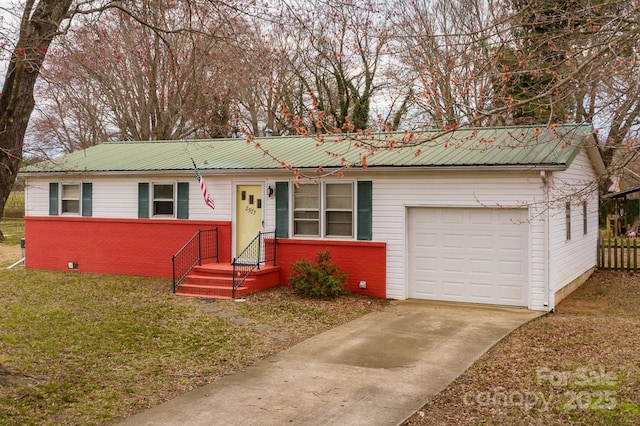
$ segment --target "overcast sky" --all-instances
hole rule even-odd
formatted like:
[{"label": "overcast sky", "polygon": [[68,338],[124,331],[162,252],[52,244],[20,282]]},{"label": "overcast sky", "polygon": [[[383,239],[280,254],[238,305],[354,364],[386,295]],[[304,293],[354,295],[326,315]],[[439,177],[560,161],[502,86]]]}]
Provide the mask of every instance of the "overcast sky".
[{"label": "overcast sky", "polygon": [[[0,0],[0,16],[1,20],[0,29],[0,35],[5,49],[10,49],[11,45],[4,42],[8,39],[14,39],[17,33],[17,24],[19,21],[19,15],[23,9],[25,1],[23,0]],[[1,52],[0,61],[0,88],[3,83],[8,59],[10,51],[6,50]]]},{"label": "overcast sky", "polygon": [[[8,35],[8,31],[12,22],[14,21],[11,14],[7,13],[7,9],[12,9],[14,4],[16,3],[15,1],[5,0],[0,0],[0,16],[2,20],[0,27],[0,34],[2,38],[6,38]],[[6,67],[6,62],[7,52],[2,52],[2,55],[0,57],[0,85],[4,82],[4,78]]]}]

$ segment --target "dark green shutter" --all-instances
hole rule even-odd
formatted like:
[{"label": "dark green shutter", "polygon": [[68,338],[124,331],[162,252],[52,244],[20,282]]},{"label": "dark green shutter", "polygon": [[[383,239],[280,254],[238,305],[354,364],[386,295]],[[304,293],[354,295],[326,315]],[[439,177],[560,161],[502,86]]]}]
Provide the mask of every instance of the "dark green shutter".
[{"label": "dark green shutter", "polygon": [[138,218],[149,218],[149,183],[141,182],[138,185]]},{"label": "dark green shutter", "polygon": [[357,186],[357,240],[372,240],[372,181],[358,181]]},{"label": "dark green shutter", "polygon": [[288,182],[276,182],[275,187],[276,217],[276,236],[279,238],[289,238],[289,201]]},{"label": "dark green shutter", "polygon": [[82,183],[82,216],[88,217],[92,216],[92,183]]},{"label": "dark green shutter", "polygon": [[177,219],[188,219],[189,215],[189,182],[178,182],[177,187]]},{"label": "dark green shutter", "polygon": [[56,216],[60,213],[58,207],[59,203],[58,200],[59,191],[59,187],[58,183],[49,183],[49,215]]}]

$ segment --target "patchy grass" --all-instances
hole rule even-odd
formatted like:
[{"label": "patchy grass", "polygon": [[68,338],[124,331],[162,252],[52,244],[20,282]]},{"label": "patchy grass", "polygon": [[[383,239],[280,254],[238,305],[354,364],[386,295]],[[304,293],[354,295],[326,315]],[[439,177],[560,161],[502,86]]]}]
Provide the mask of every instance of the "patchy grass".
[{"label": "patchy grass", "polygon": [[355,296],[346,296],[330,301],[302,299],[285,287],[249,297],[244,303],[173,297],[169,280],[63,272],[32,271],[17,268],[0,270],[0,415],[1,425],[44,424],[112,424],[134,413],[155,405],[244,367],[313,335],[385,306],[385,301]]},{"label": "patchy grass", "polygon": [[12,246],[19,245],[20,241],[24,236],[24,223],[23,219],[14,219],[7,218],[0,220],[0,229],[5,237],[4,241],[0,243],[6,246]]},{"label": "patchy grass", "polygon": [[24,236],[24,221],[21,219],[17,220],[9,219],[0,221],[0,228],[4,232],[5,240],[0,242],[0,268],[4,268],[13,264],[22,258],[22,250],[19,243]]},{"label": "patchy grass", "polygon": [[24,191],[14,191],[10,193],[4,208],[4,218],[22,219],[24,215],[25,207],[25,202]]},{"label": "patchy grass", "polygon": [[580,288],[561,303],[555,313],[534,320],[509,335],[489,351],[451,385],[434,398],[405,423],[409,425],[640,425],[640,337],[640,275],[598,271]]}]

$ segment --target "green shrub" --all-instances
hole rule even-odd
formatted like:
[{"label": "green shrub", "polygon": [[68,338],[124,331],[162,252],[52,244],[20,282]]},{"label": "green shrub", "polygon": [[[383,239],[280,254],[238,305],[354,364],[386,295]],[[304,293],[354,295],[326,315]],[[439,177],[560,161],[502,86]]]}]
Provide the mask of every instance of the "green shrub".
[{"label": "green shrub", "polygon": [[313,263],[303,258],[293,264],[291,269],[290,282],[293,289],[305,296],[312,297],[330,297],[334,298],[345,292],[347,275],[343,272],[334,264],[330,262],[330,255],[328,249],[323,252],[316,253],[316,262]]}]

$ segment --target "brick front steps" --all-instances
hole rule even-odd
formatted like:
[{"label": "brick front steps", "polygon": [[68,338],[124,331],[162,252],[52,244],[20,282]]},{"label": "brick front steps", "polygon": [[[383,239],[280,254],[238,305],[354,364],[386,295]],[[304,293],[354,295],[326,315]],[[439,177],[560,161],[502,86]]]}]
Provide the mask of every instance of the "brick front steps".
[{"label": "brick front steps", "polygon": [[[176,288],[176,295],[205,298],[228,299],[232,299],[233,265],[227,264],[209,263],[201,266],[197,266],[188,274],[180,285]],[[244,282],[241,287],[237,288],[235,292],[235,298],[241,298],[251,293],[262,291],[280,284],[279,280],[280,266],[261,265],[259,269],[255,269]]]}]

